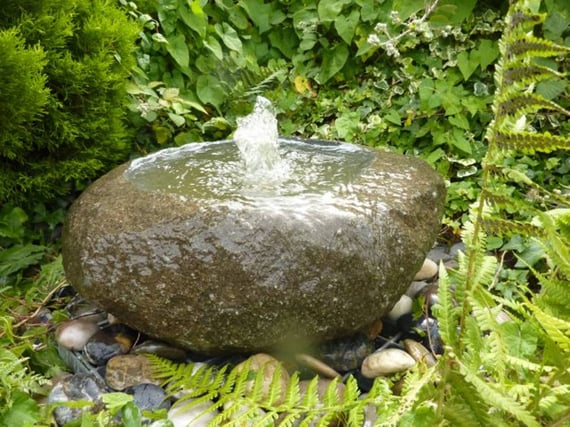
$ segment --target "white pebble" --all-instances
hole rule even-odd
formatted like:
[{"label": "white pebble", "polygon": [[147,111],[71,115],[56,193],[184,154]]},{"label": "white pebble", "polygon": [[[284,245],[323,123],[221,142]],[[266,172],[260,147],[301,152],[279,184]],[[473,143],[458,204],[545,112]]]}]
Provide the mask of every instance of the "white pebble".
[{"label": "white pebble", "polygon": [[391,321],[396,321],[402,316],[412,312],[412,308],[413,302],[412,298],[406,295],[402,295],[399,300],[394,306],[387,316]]},{"label": "white pebble", "polygon": [[438,270],[438,265],[433,261],[426,257],[422,266],[415,276],[413,281],[418,281],[427,280],[433,278],[437,274]]},{"label": "white pebble", "polygon": [[99,331],[99,327],[93,319],[85,319],[81,318],[64,322],[57,327],[55,334],[56,341],[61,346],[70,350],[81,351],[87,342],[95,333]]},{"label": "white pebble", "polygon": [[190,426],[195,427],[207,427],[210,422],[218,415],[218,411],[216,410],[207,413],[203,413],[215,403],[209,400],[191,406],[191,399],[185,399],[174,404],[168,412],[167,417],[174,427],[186,427]]},{"label": "white pebble", "polygon": [[375,378],[380,376],[389,375],[393,373],[404,371],[414,366],[416,362],[409,354],[402,350],[393,348],[385,349],[371,354],[364,359],[361,368],[362,376],[369,378]]}]

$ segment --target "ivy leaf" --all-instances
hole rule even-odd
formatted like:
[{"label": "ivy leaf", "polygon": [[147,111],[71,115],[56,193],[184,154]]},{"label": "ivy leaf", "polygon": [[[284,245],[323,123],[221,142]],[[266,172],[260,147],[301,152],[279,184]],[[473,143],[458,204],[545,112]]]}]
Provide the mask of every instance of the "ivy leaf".
[{"label": "ivy leaf", "polygon": [[351,140],[354,134],[358,129],[358,125],[360,118],[360,113],[353,111],[344,114],[337,118],[334,125],[339,137],[345,140]]},{"label": "ivy leaf", "polygon": [[198,77],[196,85],[196,90],[198,98],[205,104],[207,103],[212,105],[218,109],[221,105],[225,98],[225,92],[219,80],[215,77],[211,75],[202,75]]},{"label": "ivy leaf", "polygon": [[343,43],[338,43],[333,49],[327,50],[323,53],[323,61],[319,75],[320,83],[323,84],[342,69],[348,58],[349,54],[349,50],[347,45]]},{"label": "ivy leaf", "polygon": [[242,42],[237,33],[235,29],[228,24],[224,22],[225,23],[215,25],[215,29],[217,33],[220,37],[223,42],[228,48],[237,52],[242,52]]},{"label": "ivy leaf", "polygon": [[481,70],[484,70],[499,57],[499,50],[496,42],[487,39],[483,39],[480,44],[478,49],[479,57],[479,63],[481,67]]},{"label": "ivy leaf", "polygon": [[457,59],[457,63],[463,77],[465,81],[471,76],[476,69],[479,64],[479,57],[474,60],[470,56],[468,52],[464,51],[458,54]]},{"label": "ivy leaf", "polygon": [[450,141],[451,145],[468,154],[472,154],[472,150],[471,145],[464,135],[462,130],[454,127],[451,137]]},{"label": "ivy leaf", "polygon": [[204,44],[214,55],[219,61],[223,60],[223,55],[222,48],[220,44],[216,38],[211,35],[210,35],[205,39],[203,40]]},{"label": "ivy leaf", "polygon": [[392,7],[394,11],[398,11],[400,19],[405,20],[409,18],[409,17],[423,9],[425,6],[424,0],[395,0]]},{"label": "ivy leaf", "polygon": [[270,4],[265,4],[263,0],[243,0],[238,3],[245,9],[245,10],[250,18],[253,22],[258,28],[260,35],[267,31],[271,29],[272,5]]},{"label": "ivy leaf", "polygon": [[188,0],[187,3],[190,8],[190,11],[182,4],[178,9],[178,13],[182,20],[189,28],[197,33],[201,38],[205,38],[207,27],[207,19],[201,6],[199,0],[194,0],[192,1]]},{"label": "ivy leaf", "polygon": [[340,15],[334,22],[335,28],[342,39],[343,39],[349,46],[351,42],[355,33],[355,30],[359,22],[360,18],[360,12],[357,10],[352,10],[348,16]]},{"label": "ivy leaf", "polygon": [[352,2],[349,0],[321,0],[318,4],[318,14],[321,21],[326,22],[330,22],[336,20],[340,14],[344,6]]},{"label": "ivy leaf", "polygon": [[186,42],[184,34],[179,33],[168,37],[168,43],[166,47],[168,52],[181,67],[187,68],[189,65],[189,51]]}]

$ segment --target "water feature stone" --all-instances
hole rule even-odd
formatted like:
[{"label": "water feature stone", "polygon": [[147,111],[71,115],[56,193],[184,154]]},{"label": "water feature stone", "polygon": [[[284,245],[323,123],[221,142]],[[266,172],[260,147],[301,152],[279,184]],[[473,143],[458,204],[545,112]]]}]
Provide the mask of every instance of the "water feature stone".
[{"label": "water feature stone", "polygon": [[[219,179],[233,163],[219,156],[226,150],[234,163],[241,164],[234,142],[195,144],[136,163],[149,168],[148,177],[145,172],[128,164],[118,167],[91,185],[71,207],[63,232],[63,256],[67,278],[82,296],[144,334],[192,350],[212,355],[239,352],[258,352],[281,346],[297,346],[301,352],[303,345],[351,335],[385,315],[402,295],[421,266],[439,230],[445,192],[443,180],[422,160],[345,144],[280,140],[283,160],[305,157],[309,166],[326,171],[339,167],[332,178],[292,171],[300,180],[276,189],[218,191],[210,181]],[[186,167],[193,180],[184,180],[180,186],[159,183],[160,174],[170,174],[177,162]],[[212,169],[198,171],[193,158],[206,152]],[[205,181],[198,190],[193,183]],[[346,156],[352,163],[344,165]]]},{"label": "water feature stone", "polygon": [[81,351],[85,345],[93,335],[99,331],[99,327],[96,321],[90,318],[86,319],[81,318],[77,319],[69,320],[60,324],[57,328],[55,334],[56,342],[62,346],[70,350]]}]

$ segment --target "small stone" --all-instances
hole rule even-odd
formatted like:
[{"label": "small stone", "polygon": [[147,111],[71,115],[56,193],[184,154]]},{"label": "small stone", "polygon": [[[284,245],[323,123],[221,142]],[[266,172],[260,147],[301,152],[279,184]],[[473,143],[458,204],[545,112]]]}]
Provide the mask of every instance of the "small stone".
[{"label": "small stone", "polygon": [[81,351],[90,338],[96,333],[100,331],[96,321],[90,319],[78,318],[80,319],[69,320],[62,323],[57,327],[55,334],[56,342],[63,347],[70,350]]},{"label": "small stone", "polygon": [[126,335],[122,333],[112,333],[100,330],[90,338],[83,348],[84,353],[89,362],[96,366],[102,366],[110,359],[115,356],[126,353],[129,351],[133,341]]},{"label": "small stone", "polygon": [[[270,387],[276,370],[280,369],[280,381],[281,397],[274,403],[278,405],[284,401],[290,378],[288,373],[286,370],[278,360],[267,354],[263,353],[259,353],[252,356],[245,361],[237,365],[235,369],[239,372],[248,366],[251,373],[257,375],[258,371],[262,371],[263,375],[262,395],[262,399],[266,399],[269,394]],[[254,385],[254,380],[252,379],[248,384],[245,390],[246,394],[251,393]]]},{"label": "small stone", "polygon": [[405,339],[403,343],[406,350],[416,361],[420,363],[425,363],[429,367],[433,366],[438,362],[433,355],[426,347],[419,343],[411,339]]},{"label": "small stone", "polygon": [[125,390],[126,393],[133,395],[134,404],[141,410],[153,411],[159,409],[168,409],[171,407],[171,403],[167,397],[167,394],[164,389],[155,384],[143,383],[130,387]]},{"label": "small stone", "polygon": [[[364,358],[373,352],[375,348],[373,339],[370,336],[363,333],[359,333],[355,335],[326,342],[320,345],[318,351],[318,358],[327,365],[336,371],[340,371],[345,372],[359,368]],[[329,375],[324,376],[334,378]]]},{"label": "small stone", "polygon": [[373,378],[392,374],[398,372],[404,371],[415,365],[415,361],[409,354],[402,350],[393,348],[389,348],[371,354],[363,361],[361,369],[362,375],[368,378]]},{"label": "small stone", "polygon": [[438,265],[433,261],[426,257],[422,266],[415,276],[413,281],[419,281],[432,279],[437,274],[438,270]]},{"label": "small stone", "polygon": [[311,369],[317,373],[325,377],[330,378],[340,377],[341,376],[338,372],[328,365],[320,360],[312,356],[305,354],[300,353],[295,355],[295,359],[302,365],[307,367]]},{"label": "small stone", "polygon": [[413,299],[406,295],[402,295],[398,301],[387,315],[388,319],[389,319],[395,322],[402,316],[411,313],[412,311]]},{"label": "small stone", "polygon": [[186,351],[159,341],[148,340],[134,347],[130,352],[137,354],[142,354],[147,353],[152,354],[174,361],[184,361],[187,357],[187,353]]},{"label": "small stone", "polygon": [[419,333],[421,339],[421,343],[427,348],[436,354],[443,354],[443,343],[441,337],[439,333],[439,324],[437,320],[433,318],[429,317],[423,317],[418,320],[416,324],[415,328]]},{"label": "small stone", "polygon": [[414,298],[426,287],[428,286],[428,283],[424,281],[413,281],[408,288],[407,292],[406,290],[406,295],[413,299]]},{"label": "small stone", "polygon": [[54,410],[54,417],[58,425],[62,426],[73,421],[80,419],[83,413],[96,411],[98,409],[102,409],[101,395],[105,392],[103,385],[98,382],[96,378],[90,375],[80,374],[75,374],[64,378],[53,387],[48,397],[48,405],[55,405],[59,403],[63,403],[79,401],[87,401],[93,403],[94,407],[90,405],[83,407],[71,407],[63,405],[56,406]]},{"label": "small stone", "polygon": [[161,384],[159,380],[153,378],[149,360],[145,357],[141,355],[129,354],[114,356],[107,362],[105,376],[105,380],[108,386],[114,390],[119,391],[144,383],[151,383],[157,385]]},{"label": "small stone", "polygon": [[207,413],[203,413],[215,403],[210,400],[203,401],[196,404],[192,404],[195,399],[182,399],[174,404],[167,413],[167,417],[174,427],[186,427],[190,426],[195,427],[205,427],[209,426],[211,421],[220,413],[216,410]]}]

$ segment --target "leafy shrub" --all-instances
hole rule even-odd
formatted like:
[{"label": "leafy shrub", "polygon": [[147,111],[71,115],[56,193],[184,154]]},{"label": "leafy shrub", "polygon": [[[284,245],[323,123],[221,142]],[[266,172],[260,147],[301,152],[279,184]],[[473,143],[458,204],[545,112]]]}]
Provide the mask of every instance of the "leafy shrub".
[{"label": "leafy shrub", "polygon": [[137,28],[112,2],[105,0],[57,0],[33,1],[5,0],[0,11],[0,53],[2,57],[0,88],[3,96],[0,100],[0,112],[5,113],[0,120],[0,168],[2,172],[0,183],[0,200],[32,206],[39,202],[50,201],[80,189],[107,169],[128,157],[131,147],[124,122],[126,96],[124,90],[124,83],[134,62],[132,55]]}]

